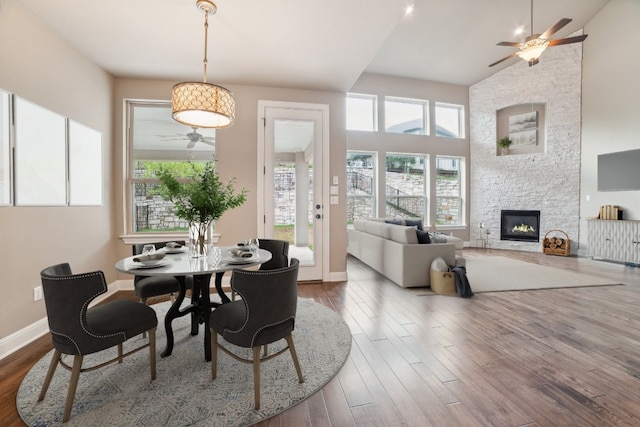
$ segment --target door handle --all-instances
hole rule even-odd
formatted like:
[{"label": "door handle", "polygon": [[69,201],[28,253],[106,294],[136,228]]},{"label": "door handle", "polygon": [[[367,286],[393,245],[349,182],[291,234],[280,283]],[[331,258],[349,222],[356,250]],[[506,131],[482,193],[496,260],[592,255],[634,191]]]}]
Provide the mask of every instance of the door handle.
[{"label": "door handle", "polygon": [[319,209],[318,210],[322,208],[323,207],[319,204],[318,203],[315,207],[317,208],[315,209]]},{"label": "door handle", "polygon": [[317,219],[321,219],[322,217],[322,215],[318,214],[316,214],[315,217]]}]

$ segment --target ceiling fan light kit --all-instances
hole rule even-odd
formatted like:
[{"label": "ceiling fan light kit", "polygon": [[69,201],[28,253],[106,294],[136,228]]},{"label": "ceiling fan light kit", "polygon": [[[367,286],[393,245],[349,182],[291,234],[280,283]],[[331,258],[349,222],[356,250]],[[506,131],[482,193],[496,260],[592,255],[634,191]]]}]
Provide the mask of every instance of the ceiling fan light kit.
[{"label": "ceiling fan light kit", "polygon": [[488,66],[491,67],[513,57],[517,56],[523,59],[531,66],[536,65],[539,61],[539,57],[548,47],[565,44],[575,43],[584,41],[588,35],[577,36],[560,39],[551,40],[550,37],[573,20],[568,18],[563,18],[551,27],[541,34],[533,34],[533,0],[531,0],[531,14],[530,12],[531,24],[530,28],[531,34],[524,42],[501,42],[496,45],[503,46],[519,47],[519,51],[497,61]]},{"label": "ceiling fan light kit", "polygon": [[211,128],[224,128],[232,125],[235,119],[235,100],[231,91],[219,85],[207,83],[207,52],[208,30],[208,16],[216,13],[217,7],[211,0],[196,0],[196,6],[205,16],[204,26],[205,30],[204,56],[203,63],[204,68],[203,75],[203,82],[184,82],[174,85],[172,91],[172,116],[175,121],[192,127]]},{"label": "ceiling fan light kit", "polygon": [[529,63],[529,66],[532,66],[538,63],[538,59],[542,52],[549,46],[549,41],[537,38],[530,40],[526,41],[520,49],[522,49],[516,54],[522,59]]}]

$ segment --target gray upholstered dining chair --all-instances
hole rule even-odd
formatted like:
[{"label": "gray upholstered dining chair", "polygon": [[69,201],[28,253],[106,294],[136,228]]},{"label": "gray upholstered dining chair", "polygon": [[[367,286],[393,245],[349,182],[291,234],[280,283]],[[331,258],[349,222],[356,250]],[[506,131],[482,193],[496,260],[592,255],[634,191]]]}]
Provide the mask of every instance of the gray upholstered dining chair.
[{"label": "gray upholstered dining chair", "polygon": [[259,269],[262,270],[271,270],[285,267],[289,265],[288,255],[289,249],[289,243],[288,241],[272,239],[258,239],[259,247],[268,251],[272,254],[272,258],[267,262],[262,264]]},{"label": "gray upholstered dining chair", "polygon": [[[46,268],[40,272],[48,320],[54,351],[38,400],[43,401],[58,364],[71,371],[71,376],[64,410],[63,423],[69,420],[80,373],[97,369],[114,362],[122,363],[123,358],[148,347],[150,355],[151,381],[156,378],[156,353],[155,344],[157,317],[153,309],[141,303],[128,300],[116,300],[102,303],[88,309],[91,301],[108,290],[103,271],[97,271],[73,275],[68,262]],[[114,347],[118,348],[117,356],[100,364],[84,368],[82,366],[84,356]],[[147,331],[150,338],[145,343],[123,354],[123,341]],[[68,365],[62,355],[73,355],[73,366]]]},{"label": "gray upholstered dining chair", "polygon": [[[291,258],[291,265],[283,268],[270,270],[233,270],[233,287],[241,297],[241,300],[229,302],[218,307],[211,313],[209,324],[211,331],[211,369],[212,379],[217,378],[217,350],[220,349],[235,359],[245,363],[253,364],[255,410],[260,408],[260,363],[290,351],[300,384],[305,381],[300,367],[292,336],[294,330],[297,305],[297,281],[299,262],[297,258]],[[218,335],[228,342],[237,346],[253,349],[251,359],[237,355],[218,341]],[[287,345],[271,354],[265,353],[261,355],[261,347],[285,338]]]},{"label": "gray upholstered dining chair", "polygon": [[[166,295],[170,295],[172,302],[174,299],[174,293],[179,291],[179,284],[177,278],[170,276],[144,276],[134,275],[134,289],[135,293],[143,303],[147,304],[148,299]],[[132,251],[134,256],[141,254],[144,244],[133,244]],[[162,248],[169,242],[155,242],[147,244],[153,244],[157,250]],[[186,288],[191,288],[192,276],[185,276],[185,282]],[[185,241],[173,241],[184,246]]]},{"label": "gray upholstered dining chair", "polygon": [[[288,253],[289,251],[289,242],[284,240],[270,239],[259,239],[259,248],[269,251],[273,257],[269,261],[260,265],[259,270],[268,270],[286,267],[289,263]],[[231,293],[231,299],[235,300],[236,294],[232,286]]]}]

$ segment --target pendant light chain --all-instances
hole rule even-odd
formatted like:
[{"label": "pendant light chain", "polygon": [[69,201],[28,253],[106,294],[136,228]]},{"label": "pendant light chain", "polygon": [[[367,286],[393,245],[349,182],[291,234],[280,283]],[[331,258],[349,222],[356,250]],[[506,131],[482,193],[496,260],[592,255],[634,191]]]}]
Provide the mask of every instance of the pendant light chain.
[{"label": "pendant light chain", "polygon": [[207,61],[208,39],[208,18],[209,12],[205,10],[204,12],[205,14],[205,21],[204,25],[205,33],[204,54],[203,64],[204,72],[203,78],[203,82],[207,83],[207,65],[208,61]]}]

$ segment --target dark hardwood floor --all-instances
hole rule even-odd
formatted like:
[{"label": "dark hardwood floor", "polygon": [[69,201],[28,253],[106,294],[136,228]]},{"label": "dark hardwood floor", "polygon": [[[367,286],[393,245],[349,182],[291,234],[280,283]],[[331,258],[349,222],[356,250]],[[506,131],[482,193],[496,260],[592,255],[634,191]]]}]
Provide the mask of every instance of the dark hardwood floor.
[{"label": "dark hardwood floor", "polygon": [[[510,292],[478,293],[471,299],[424,294],[423,290],[400,288],[353,258],[348,261],[349,282],[303,284],[299,285],[299,295],[322,303],[338,312],[350,326],[353,336],[351,354],[342,370],[319,392],[300,404],[258,425],[262,427],[273,426],[577,426],[640,426],[640,269],[574,257],[560,257],[531,253],[495,250],[485,253],[465,248],[465,257],[502,256],[603,276],[624,285]],[[0,417],[2,426],[23,426],[15,406],[15,396],[21,380],[32,365],[51,349],[49,336],[45,336],[1,361],[0,380]],[[120,292],[117,297],[131,298],[131,294]]]}]

